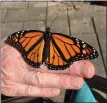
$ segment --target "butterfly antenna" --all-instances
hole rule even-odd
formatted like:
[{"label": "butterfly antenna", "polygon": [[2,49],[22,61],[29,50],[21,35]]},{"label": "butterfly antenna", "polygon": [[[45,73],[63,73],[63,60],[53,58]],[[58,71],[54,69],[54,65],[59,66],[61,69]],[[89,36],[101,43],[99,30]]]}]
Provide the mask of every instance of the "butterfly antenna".
[{"label": "butterfly antenna", "polygon": [[41,21],[43,21],[44,23],[45,24],[44,20],[42,18],[39,14],[38,14],[40,17]]},{"label": "butterfly antenna", "polygon": [[57,15],[55,18],[56,19],[54,19],[49,27],[51,27],[54,22],[58,17]]},{"label": "butterfly antenna", "polygon": [[47,24],[48,16],[48,0],[47,2],[46,13],[45,25],[45,28],[47,28]]}]

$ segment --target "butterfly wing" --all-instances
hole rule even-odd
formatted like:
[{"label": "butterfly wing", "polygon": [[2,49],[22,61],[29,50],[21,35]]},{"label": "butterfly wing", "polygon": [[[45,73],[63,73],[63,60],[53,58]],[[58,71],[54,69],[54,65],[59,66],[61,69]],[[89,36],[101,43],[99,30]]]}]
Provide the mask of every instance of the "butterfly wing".
[{"label": "butterfly wing", "polygon": [[48,57],[46,61],[46,66],[47,64],[48,68],[58,70],[67,69],[65,68],[69,67],[70,64],[72,64],[72,62],[81,60],[86,59],[93,59],[97,57],[98,55],[98,53],[93,47],[86,43],[81,40],[80,40],[76,38],[67,36],[63,34],[56,33],[52,33],[52,37],[50,41],[50,57]]},{"label": "butterfly wing", "polygon": [[20,52],[22,56],[28,64],[32,65],[34,67],[38,67],[36,68],[40,67],[40,66],[42,63],[42,58],[43,58],[42,56],[44,45],[43,32],[42,31],[30,30],[28,31],[22,31],[16,32],[9,36],[5,42],[10,45],[14,47]]},{"label": "butterfly wing", "polygon": [[67,63],[63,60],[62,56],[54,44],[51,38],[50,42],[49,51],[49,55],[46,60],[45,63],[48,68],[52,70],[61,70],[65,69],[71,65],[70,61],[69,63]]}]

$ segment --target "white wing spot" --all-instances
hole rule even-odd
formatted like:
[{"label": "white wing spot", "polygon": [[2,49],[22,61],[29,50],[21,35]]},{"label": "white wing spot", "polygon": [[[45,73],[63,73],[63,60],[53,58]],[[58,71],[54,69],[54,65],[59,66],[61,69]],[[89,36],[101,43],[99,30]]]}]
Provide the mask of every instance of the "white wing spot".
[{"label": "white wing spot", "polygon": [[95,55],[95,53],[92,54]]}]

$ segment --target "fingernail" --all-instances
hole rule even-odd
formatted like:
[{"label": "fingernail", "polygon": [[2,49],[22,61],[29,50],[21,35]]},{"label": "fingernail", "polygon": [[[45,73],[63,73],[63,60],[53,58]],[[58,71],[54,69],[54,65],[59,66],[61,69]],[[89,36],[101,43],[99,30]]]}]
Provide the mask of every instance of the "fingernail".
[{"label": "fingernail", "polygon": [[84,70],[84,76],[89,77],[90,75],[90,71],[91,71],[89,67],[85,69]]},{"label": "fingernail", "polygon": [[88,78],[93,76],[95,72],[94,66],[89,62],[85,62],[85,61],[82,63],[80,63],[80,73],[84,75],[82,76],[88,77]]},{"label": "fingernail", "polygon": [[51,90],[52,94],[57,95],[60,93],[60,89],[56,89],[52,88]]},{"label": "fingernail", "polygon": [[95,68],[94,67],[90,65],[91,66],[87,67],[88,68],[84,70],[84,75],[88,78],[94,77],[93,76],[95,73]]}]

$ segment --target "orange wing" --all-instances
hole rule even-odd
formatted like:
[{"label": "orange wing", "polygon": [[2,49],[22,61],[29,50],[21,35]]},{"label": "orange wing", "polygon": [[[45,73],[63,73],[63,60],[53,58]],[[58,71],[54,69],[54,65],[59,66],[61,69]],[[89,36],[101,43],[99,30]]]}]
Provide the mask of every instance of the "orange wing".
[{"label": "orange wing", "polygon": [[86,59],[92,59],[97,57],[98,55],[98,53],[93,47],[86,43],[81,40],[80,40],[76,38],[71,37],[61,34],[55,33],[57,34],[52,34],[52,38],[50,42],[50,57],[48,57],[48,59],[46,61],[46,65],[51,69],[59,70],[62,69],[67,69],[65,68],[69,67],[69,65],[75,61]]},{"label": "orange wing", "polygon": [[7,38],[6,43],[7,43],[13,46],[17,49],[19,50],[22,55],[22,56],[26,61],[27,63],[35,67],[39,67],[42,63],[42,58],[43,58],[42,56],[44,44],[43,36],[43,32],[39,31],[32,30],[28,31],[20,31],[15,33],[11,35]]},{"label": "orange wing", "polygon": [[52,40],[50,40],[50,46],[49,55],[46,61],[45,62],[45,63],[49,69],[54,70],[61,70],[65,69],[71,65],[71,63],[66,63],[62,58],[60,54],[55,46],[52,42]]}]

